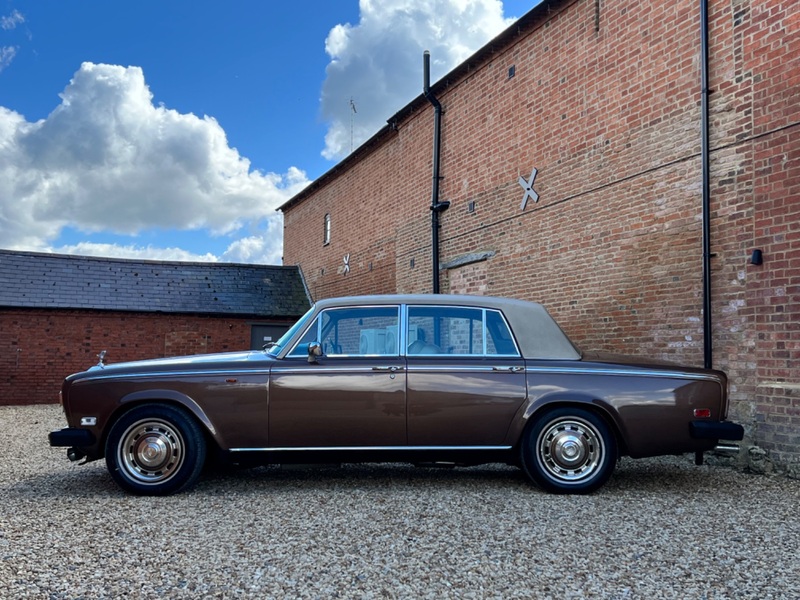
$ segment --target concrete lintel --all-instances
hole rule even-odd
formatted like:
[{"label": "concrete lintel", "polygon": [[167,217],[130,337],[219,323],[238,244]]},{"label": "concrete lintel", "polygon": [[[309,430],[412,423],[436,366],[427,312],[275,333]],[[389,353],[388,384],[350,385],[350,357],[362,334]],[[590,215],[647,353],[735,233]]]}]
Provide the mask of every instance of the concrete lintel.
[{"label": "concrete lintel", "polygon": [[483,251],[481,252],[475,252],[462,255],[440,265],[440,270],[446,270],[461,267],[470,264],[487,260],[495,255],[495,251]]}]

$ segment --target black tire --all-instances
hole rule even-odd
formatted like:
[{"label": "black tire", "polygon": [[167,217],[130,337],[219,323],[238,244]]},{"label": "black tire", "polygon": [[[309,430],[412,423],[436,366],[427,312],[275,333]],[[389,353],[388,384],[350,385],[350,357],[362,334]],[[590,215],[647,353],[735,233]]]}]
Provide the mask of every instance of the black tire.
[{"label": "black tire", "polygon": [[115,482],[126,491],[138,495],[162,496],[177,493],[193,485],[202,471],[206,456],[206,443],[202,432],[196,421],[182,409],[164,404],[148,404],[139,406],[126,413],[112,426],[106,442],[105,455],[108,470]]},{"label": "black tire", "polygon": [[595,491],[605,484],[614,470],[617,459],[617,442],[606,422],[595,413],[576,407],[563,407],[549,410],[540,415],[527,429],[523,436],[521,451],[522,466],[529,478],[547,492],[562,494],[587,494]]}]

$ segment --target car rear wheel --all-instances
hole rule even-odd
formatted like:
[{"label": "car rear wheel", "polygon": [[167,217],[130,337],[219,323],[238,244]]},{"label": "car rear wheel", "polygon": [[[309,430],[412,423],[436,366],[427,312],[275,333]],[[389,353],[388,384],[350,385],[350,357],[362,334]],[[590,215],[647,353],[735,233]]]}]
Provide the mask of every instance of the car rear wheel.
[{"label": "car rear wheel", "polygon": [[141,495],[166,495],[178,492],[191,486],[197,479],[204,465],[206,454],[206,444],[202,432],[194,419],[179,408],[161,404],[150,404],[137,407],[126,413],[115,423],[110,432],[106,444],[106,461],[109,472],[118,485],[128,492]]},{"label": "car rear wheel", "polygon": [[535,483],[548,492],[566,494],[584,494],[593,492],[602,486],[612,474],[617,458],[617,447],[615,438],[604,420],[594,413],[580,408],[562,407],[545,412],[533,422],[524,435],[522,446],[522,464],[526,473]]}]

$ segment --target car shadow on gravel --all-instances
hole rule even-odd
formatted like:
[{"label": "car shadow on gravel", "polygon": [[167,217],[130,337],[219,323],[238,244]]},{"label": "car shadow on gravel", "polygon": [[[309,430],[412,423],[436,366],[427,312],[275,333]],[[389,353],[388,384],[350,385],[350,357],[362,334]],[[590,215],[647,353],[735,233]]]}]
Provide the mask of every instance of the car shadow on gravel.
[{"label": "car shadow on gravel", "polygon": [[657,491],[666,494],[694,494],[711,489],[718,491],[729,487],[734,488],[742,484],[741,478],[743,474],[732,467],[716,465],[695,466],[693,454],[645,459],[622,458],[613,476],[599,493],[636,493],[644,490]]},{"label": "car shadow on gravel", "polygon": [[[545,493],[529,481],[521,469],[501,464],[448,468],[417,466],[403,463],[347,464],[337,466],[321,465],[240,467],[236,466],[220,466],[207,469],[193,488],[183,493],[216,496],[230,494],[255,495],[302,491],[316,491],[323,492],[356,490],[360,493],[383,492],[388,490],[429,491],[439,488],[443,491],[468,493],[481,489],[511,493]],[[734,469],[723,467],[695,466],[689,457],[670,457],[655,459],[622,459],[611,480],[593,496],[639,493],[645,490],[673,494],[693,493],[711,487],[718,489],[741,484]],[[127,496],[125,492],[118,488],[107,472],[103,460],[87,465],[71,465],[65,469],[24,477],[3,487],[8,495],[19,497],[58,497],[81,498]]]},{"label": "car shadow on gravel", "polygon": [[194,489],[214,496],[219,493],[256,494],[289,491],[326,491],[356,489],[361,492],[384,491],[391,489],[412,491],[423,488],[427,490],[438,487],[449,490],[481,487],[494,488],[504,487],[511,488],[530,487],[529,483],[521,470],[503,465],[490,465],[462,468],[417,467],[402,463],[372,464],[347,464],[339,466],[321,465],[240,467],[224,469],[218,468],[204,474]]}]

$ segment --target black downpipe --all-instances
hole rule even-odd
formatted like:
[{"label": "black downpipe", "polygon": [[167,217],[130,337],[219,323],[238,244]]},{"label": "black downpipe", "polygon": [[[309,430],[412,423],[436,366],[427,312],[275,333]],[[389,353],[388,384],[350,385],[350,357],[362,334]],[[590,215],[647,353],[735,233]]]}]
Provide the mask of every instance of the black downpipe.
[{"label": "black downpipe", "polygon": [[708,35],[708,0],[700,0],[701,50],[701,145],[702,179],[703,265],[703,312],[704,334],[704,368],[712,368],[712,319],[711,314],[710,217],[710,161],[709,138],[709,58]]},{"label": "black downpipe", "polygon": [[439,214],[449,207],[449,202],[439,202],[440,160],[440,146],[442,105],[430,90],[430,53],[426,50],[424,54],[424,79],[423,92],[425,97],[434,107],[433,169],[431,205],[432,251],[432,287],[434,295],[440,293],[439,268],[439,237],[440,221]]}]

